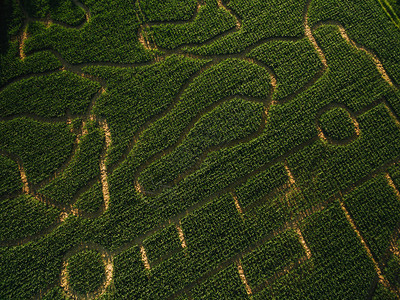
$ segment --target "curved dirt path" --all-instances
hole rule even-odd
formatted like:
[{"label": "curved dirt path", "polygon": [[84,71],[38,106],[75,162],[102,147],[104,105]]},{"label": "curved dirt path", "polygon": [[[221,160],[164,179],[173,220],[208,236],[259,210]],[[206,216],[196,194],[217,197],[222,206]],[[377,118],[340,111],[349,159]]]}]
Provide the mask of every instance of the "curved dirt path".
[{"label": "curved dirt path", "polygon": [[[69,251],[64,257],[60,277],[60,285],[63,290],[64,294],[71,299],[83,300],[92,299],[96,299],[102,296],[106,291],[108,287],[112,281],[114,269],[113,261],[113,257],[110,252],[106,251],[103,247],[97,244],[93,243],[89,243],[85,244],[82,244]],[[68,279],[68,274],[67,270],[68,264],[68,259],[78,252],[91,249],[96,251],[101,254],[103,265],[104,263],[105,278],[103,282],[98,289],[91,293],[84,295],[78,294],[72,290],[69,284]]]}]

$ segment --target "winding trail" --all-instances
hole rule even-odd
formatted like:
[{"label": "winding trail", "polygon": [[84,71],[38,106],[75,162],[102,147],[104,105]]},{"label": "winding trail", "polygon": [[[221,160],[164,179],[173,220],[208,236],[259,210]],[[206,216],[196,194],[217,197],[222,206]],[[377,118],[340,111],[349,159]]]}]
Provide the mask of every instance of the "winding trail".
[{"label": "winding trail", "polygon": [[383,66],[383,65],[377,56],[373,53],[364,47],[357,44],[352,40],[349,37],[345,29],[342,25],[338,24],[337,25],[338,27],[341,35],[343,39],[344,39],[350,44],[359,50],[364,52],[370,56],[371,57],[373,62],[375,63],[376,67],[384,80],[391,86],[395,86],[394,85]]},{"label": "winding trail", "polygon": [[[109,285],[111,284],[114,270],[113,259],[113,255],[102,247],[103,246],[93,243],[84,243],[79,245],[68,251],[63,260],[60,277],[59,281],[65,295],[71,299],[83,300],[84,299],[94,299],[98,298],[103,295],[106,291]],[[77,293],[73,291],[68,281],[68,274],[67,270],[69,258],[78,253],[85,250],[90,250],[94,250],[100,253],[102,260],[104,266],[105,278],[103,282],[94,292],[83,295]]]},{"label": "winding trail", "polygon": [[[179,101],[182,94],[194,79],[196,77],[207,68],[219,62],[222,59],[214,59],[211,65],[209,64],[201,70],[195,74],[185,83],[175,99],[168,109],[147,121],[135,135],[132,140],[126,151],[119,161],[107,170],[106,165],[106,154],[111,144],[111,133],[105,120],[101,122],[102,127],[105,134],[106,144],[100,163],[102,189],[104,198],[105,210],[109,208],[109,194],[107,176],[111,174],[126,158],[131,151],[134,143],[138,140],[141,134],[147,128],[154,122],[167,114]],[[324,209],[325,204],[320,207],[311,209],[289,224],[285,224],[284,226],[250,247],[239,254],[222,263],[216,268],[212,270],[188,287],[175,294],[190,293],[190,287],[204,280],[229,264],[236,261],[237,263],[239,275],[245,287],[246,291],[250,296],[253,292],[247,282],[243,269],[241,265],[240,258],[243,254],[247,253],[272,237],[290,228],[294,228],[298,234],[301,242],[306,252],[307,259],[311,259],[311,252],[306,243],[299,228],[296,224],[306,217],[316,212]],[[307,86],[296,92],[296,95],[308,88],[322,76],[328,67],[325,55],[317,43],[308,24],[308,18],[307,14],[311,0],[307,4],[304,20],[305,35],[313,45],[323,65],[323,69],[310,82]],[[343,26],[338,25],[343,38],[354,46],[370,55],[382,77],[389,85],[394,86],[379,59],[370,51],[357,45],[354,41],[350,40]],[[359,237],[363,245],[373,262],[381,281],[387,284],[377,263],[374,259],[364,240],[355,225],[342,201],[341,206],[350,224]],[[103,252],[103,258],[106,268],[106,279],[104,285],[95,295],[102,295],[112,279],[113,268],[112,259],[112,255],[107,252]],[[272,70],[267,69],[271,76],[271,82],[272,90],[270,96],[266,99],[264,119],[261,126],[261,133],[265,126],[268,115],[268,109],[277,103],[272,101],[272,96],[276,88],[277,83],[276,78]],[[117,66],[118,64],[110,63],[98,63],[74,65],[69,65],[57,52],[64,69],[69,70],[77,74],[81,74],[86,75],[82,71],[83,67],[91,65],[106,65]],[[210,201],[222,192],[225,192],[241,182],[240,179],[225,189],[198,203],[186,211],[172,218],[172,220],[178,220],[183,216],[196,208]],[[316,139],[311,139],[306,143],[298,146],[282,156],[267,163],[263,167],[256,170],[249,175],[259,172],[268,166],[278,161],[282,161],[289,156],[292,152],[300,149],[306,145],[310,144]],[[67,295],[76,296],[70,290],[66,276],[66,268],[67,264],[65,259],[60,278],[61,285],[64,289]],[[62,223],[70,214],[83,215],[79,212],[70,208],[64,208],[61,212],[59,220],[56,225]],[[24,193],[35,193],[28,188],[30,187],[21,163],[20,170]],[[113,255],[120,252],[130,245],[144,239],[147,236],[159,230],[160,227],[154,229],[147,233],[138,237],[131,243],[117,250]],[[86,20],[81,25],[73,27],[78,29],[90,21],[90,14],[89,9],[79,2],[75,0],[72,1],[86,11],[85,16]],[[228,55],[223,58],[232,57],[238,57],[246,60],[245,54],[258,45],[266,41],[264,40],[256,44],[249,47],[241,54]],[[183,249],[187,247],[182,228],[180,224],[176,225]],[[134,67],[156,63],[156,60],[144,63],[132,64],[119,64],[122,67]],[[237,18],[236,30],[241,28],[240,20],[219,0],[218,2],[221,7],[227,10]],[[26,57],[23,51],[23,42],[27,37],[21,39],[20,50],[20,56],[22,60]],[[240,206],[236,196],[232,195],[235,201],[235,205],[240,214],[244,213]],[[285,166],[288,172],[290,185],[296,183],[289,169]],[[152,50],[151,46],[147,40],[143,37],[142,45]],[[138,183],[134,185],[141,194],[145,193]],[[52,228],[43,232],[40,236],[44,236],[56,228]],[[159,56],[161,59],[174,52],[168,51],[165,56]],[[268,39],[266,40],[286,39],[277,37]],[[152,159],[148,159],[144,165],[147,166]],[[103,92],[106,85],[102,82]],[[92,77],[87,77],[93,80],[100,80]],[[183,54],[178,49],[176,54]],[[376,172],[380,172],[382,168],[378,168]],[[182,179],[191,173],[186,173]],[[70,163],[67,161],[64,168]],[[207,58],[207,56],[200,57],[195,58]],[[147,268],[145,263],[146,269],[150,269],[150,264]],[[397,118],[394,115],[394,119],[398,122]],[[258,64],[258,62],[252,60],[252,62]],[[162,151],[162,155],[168,152]],[[147,256],[144,250],[147,262],[148,264]],[[59,24],[68,27],[66,24]],[[211,39],[214,40],[221,36]],[[55,174],[59,174],[63,171],[61,171]],[[191,57],[188,53],[186,56]],[[190,170],[192,173],[195,169]],[[195,18],[196,14],[192,17]],[[32,76],[38,76],[34,74]]]}]

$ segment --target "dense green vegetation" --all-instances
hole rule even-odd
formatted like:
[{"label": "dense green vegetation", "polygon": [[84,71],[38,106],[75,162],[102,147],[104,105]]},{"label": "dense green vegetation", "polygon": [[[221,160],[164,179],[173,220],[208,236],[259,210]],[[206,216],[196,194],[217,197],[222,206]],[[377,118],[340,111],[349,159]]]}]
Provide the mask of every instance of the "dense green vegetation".
[{"label": "dense green vegetation", "polygon": [[80,297],[94,292],[101,299],[396,299],[399,288],[400,161],[400,34],[395,15],[400,6],[393,0],[267,0],[139,0],[135,1],[107,0],[3,0],[0,17],[0,299],[66,299],[74,293]]},{"label": "dense green vegetation", "polygon": [[291,41],[272,41],[265,43],[251,51],[247,56],[261,61],[266,65],[271,67],[275,73],[277,78],[277,87],[274,95],[274,99],[281,100],[297,91],[301,88],[316,75],[318,71],[322,68],[322,64],[318,57],[318,56],[309,40],[304,38],[295,42]]},{"label": "dense green vegetation", "polygon": [[20,174],[17,163],[10,159],[4,156],[0,156],[0,195],[4,195],[15,191],[20,188],[22,188],[22,184]]},{"label": "dense green vegetation", "polygon": [[349,114],[344,108],[336,107],[326,112],[320,117],[319,122],[322,130],[325,135],[329,138],[336,141],[342,141],[348,139],[354,135],[355,133],[354,127],[354,123],[351,118]]},{"label": "dense green vegetation", "polygon": [[104,263],[103,262],[100,253],[94,250],[84,250],[74,255],[68,259],[67,264],[67,276],[72,290],[82,295],[95,291],[100,285],[103,281],[105,277]]},{"label": "dense green vegetation", "polygon": [[4,89],[0,95],[0,117],[5,117],[14,115],[27,113],[44,117],[58,117],[65,116],[67,110],[74,115],[85,113],[90,103],[91,99],[100,87],[98,83],[89,80],[67,71],[58,72],[43,76],[33,77],[10,84]]},{"label": "dense green vegetation", "polygon": [[88,181],[100,175],[100,168],[99,164],[101,151],[103,150],[104,137],[100,129],[93,123],[89,123],[86,125],[88,133],[82,137],[77,150],[67,168],[52,181],[41,189],[40,188],[39,193],[47,198],[63,203],[70,203],[78,190],[86,185]]},{"label": "dense green vegetation", "polygon": [[60,212],[54,208],[46,205],[31,196],[26,195],[22,195],[15,198],[5,199],[0,202],[1,207],[0,216],[0,241],[11,241],[31,236],[40,232],[46,229],[55,222],[58,217]]}]

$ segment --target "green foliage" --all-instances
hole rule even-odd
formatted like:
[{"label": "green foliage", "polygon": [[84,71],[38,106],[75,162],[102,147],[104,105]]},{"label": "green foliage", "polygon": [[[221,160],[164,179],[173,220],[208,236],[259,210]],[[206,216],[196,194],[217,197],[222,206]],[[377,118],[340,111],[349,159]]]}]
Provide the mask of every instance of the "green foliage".
[{"label": "green foliage", "polygon": [[145,21],[151,21],[149,22],[158,21],[165,21],[186,20],[190,19],[195,12],[197,1],[195,0],[188,0],[184,1],[180,0],[140,0],[139,3],[141,10],[145,17]]},{"label": "green foliage", "polygon": [[396,295],[382,284],[383,283],[378,282],[378,283],[373,296],[372,299],[375,300],[394,300],[398,299]]},{"label": "green foliage", "polygon": [[387,262],[385,267],[384,270],[385,277],[389,282],[391,284],[397,288],[399,288],[400,286],[400,258],[395,255],[392,254]]},{"label": "green foliage", "polygon": [[244,287],[240,279],[238,272],[237,266],[234,264],[230,264],[229,266],[203,282],[194,288],[191,292],[192,296],[196,299],[247,299],[247,295]]},{"label": "green foliage", "polygon": [[299,241],[299,237],[295,231],[291,230],[285,232],[274,238],[252,252],[243,257],[242,262],[243,269],[246,271],[246,278],[253,289],[271,277],[276,273],[283,270],[283,269],[292,265],[299,259],[305,255],[304,249]]},{"label": "green foliage", "polygon": [[288,181],[288,177],[286,169],[282,163],[278,163],[255,175],[247,179],[247,181],[236,188],[235,192],[242,206],[245,207],[261,199],[266,196],[276,188],[280,187]]},{"label": "green foliage", "polygon": [[153,190],[169,183],[173,180],[180,174],[186,171],[196,163],[200,157],[208,148],[226,144],[232,141],[241,139],[255,132],[260,125],[263,111],[263,107],[261,103],[252,103],[245,100],[235,98],[235,99],[225,102],[215,108],[210,112],[203,115],[194,125],[190,130],[183,141],[170,153],[150,165],[140,174],[139,181],[145,190]]},{"label": "green foliage", "polygon": [[56,70],[62,66],[60,62],[53,53],[48,51],[44,51],[38,52],[28,56],[23,60],[19,59],[18,52],[19,46],[17,41],[11,42],[10,43],[5,53],[0,52],[0,86],[2,86],[10,80],[19,76],[28,74],[33,73],[40,73],[51,70]]},{"label": "green foliage", "polygon": [[382,62],[384,68],[395,82],[400,83],[400,63],[398,57],[400,57],[400,31],[395,26],[380,6],[379,1],[375,0],[357,1],[350,2],[345,0],[316,0],[311,3],[309,11],[309,18],[310,26],[322,21],[332,20],[340,22],[346,30],[350,38],[366,48],[374,52]]},{"label": "green foliage", "polygon": [[269,81],[270,81],[268,73],[260,67],[256,65],[242,60],[234,59],[228,59],[212,66],[203,72],[193,80],[182,95],[179,102],[164,116],[156,121],[143,132],[134,146],[132,151],[135,167],[140,164],[153,155],[163,150],[177,142],[182,132],[190,123],[195,117],[210,106],[221,100],[230,96],[239,95],[262,98],[267,96],[270,88]]},{"label": "green foliage", "polygon": [[0,195],[8,194],[22,188],[22,184],[20,174],[17,163],[10,159],[4,156],[0,156]]},{"label": "green foliage", "polygon": [[93,123],[89,123],[87,126],[88,134],[83,136],[80,142],[76,153],[66,169],[58,176],[47,185],[40,189],[39,193],[50,199],[63,203],[70,203],[79,189],[84,187],[90,179],[92,179],[100,175],[100,168],[99,164],[101,151],[103,150],[104,137],[100,129]]},{"label": "green foliage", "polygon": [[209,44],[188,48],[190,47],[183,48],[188,52],[201,55],[217,55],[242,52],[248,47],[264,39],[275,37],[297,37],[304,34],[303,24],[303,16],[304,8],[306,4],[305,0],[300,1],[296,0],[282,1],[278,0],[268,1],[259,0],[255,1],[241,0],[235,0],[229,2],[227,6],[235,12],[241,20],[241,27],[238,31],[225,35]]},{"label": "green foliage", "polygon": [[92,67],[84,69],[91,74],[104,78],[107,82],[107,92],[98,99],[94,108],[94,112],[98,115],[104,117],[108,122],[112,136],[112,145],[109,154],[109,163],[114,162],[118,159],[131,140],[135,132],[151,118],[164,110],[173,102],[176,95],[184,83],[207,62],[173,55],[160,62],[148,66],[132,68]]},{"label": "green foliage", "polygon": [[93,292],[98,288],[103,281],[105,277],[105,273],[104,264],[101,257],[100,253],[94,250],[84,250],[74,255],[68,259],[67,271],[67,275],[69,284],[73,290],[80,294],[84,295],[88,293]]},{"label": "green foliage", "polygon": [[48,49],[52,49],[60,53],[64,59],[71,63],[96,62],[109,62],[130,63],[147,61],[152,58],[157,51],[146,51],[143,46],[139,42],[137,34],[141,21],[137,17],[137,9],[134,4],[129,1],[90,0],[86,0],[85,3],[89,8],[90,12],[90,17],[89,22],[85,23],[81,28],[66,27],[59,24],[51,24],[48,28],[42,25],[39,30],[35,23],[29,23],[28,31],[31,35],[25,43],[25,49],[26,53],[31,53],[38,50]]},{"label": "green foliage", "polygon": [[73,0],[35,0],[37,1],[21,0],[22,4],[25,9],[31,17],[38,18],[45,18],[50,17],[50,19],[68,24],[69,25],[77,25],[83,22],[85,18],[83,9],[79,7],[75,4]]},{"label": "green foliage", "polygon": [[98,83],[89,80],[67,71],[53,73],[48,75],[33,77],[18,81],[7,86],[0,94],[0,116],[3,117],[19,114],[27,113],[45,117],[63,117],[68,109],[73,114],[83,114],[87,109],[92,98],[100,87]]},{"label": "green foliage", "polygon": [[0,200],[0,241],[11,241],[37,234],[44,230],[54,223],[60,212],[55,208],[44,204],[33,197],[28,195],[22,195],[15,198],[8,198]]},{"label": "green foliage", "polygon": [[23,163],[29,183],[35,184],[47,178],[58,169],[71,153],[73,147],[74,137],[69,130],[67,125],[62,123],[49,123],[36,121],[26,118],[16,118],[10,121],[0,121],[0,149],[19,156]]},{"label": "green foliage", "polygon": [[150,263],[153,262],[162,257],[180,249],[182,249],[178,234],[177,229],[175,225],[171,225],[161,231],[156,233],[148,238],[144,240],[143,245],[145,247],[148,259]]},{"label": "green foliage", "polygon": [[301,88],[316,75],[318,71],[322,68],[322,64],[310,41],[306,37],[295,42],[289,41],[272,41],[265,43],[254,49],[246,56],[257,59],[272,68],[277,78],[277,84],[276,91],[273,98],[279,101],[292,94]]},{"label": "green foliage", "polygon": [[346,196],[344,200],[346,206],[362,236],[363,236],[376,259],[379,260],[389,246],[392,235],[400,221],[400,204],[392,187],[388,185],[386,178],[382,175],[376,177],[357,188]]},{"label": "green foliage", "polygon": [[66,298],[63,294],[63,292],[61,288],[60,287],[57,287],[53,288],[44,295],[43,300],[66,300]]},{"label": "green foliage", "polygon": [[355,135],[354,124],[348,112],[344,108],[336,107],[322,114],[319,120],[320,125],[322,130],[327,136],[327,137],[332,139],[336,141],[342,141],[350,138]]},{"label": "green foliage", "polygon": [[204,42],[230,29],[235,27],[235,19],[226,9],[218,7],[217,0],[206,0],[204,5],[200,7],[195,19],[191,22],[180,24],[165,24],[155,25],[151,27],[147,34],[152,38],[153,38],[156,45],[168,49],[173,49],[185,44],[195,44]]},{"label": "green foliage", "polygon": [[98,211],[102,205],[104,201],[103,197],[102,186],[100,182],[96,182],[95,184],[86,191],[81,194],[76,201],[73,206],[78,209],[88,213],[93,213]]}]

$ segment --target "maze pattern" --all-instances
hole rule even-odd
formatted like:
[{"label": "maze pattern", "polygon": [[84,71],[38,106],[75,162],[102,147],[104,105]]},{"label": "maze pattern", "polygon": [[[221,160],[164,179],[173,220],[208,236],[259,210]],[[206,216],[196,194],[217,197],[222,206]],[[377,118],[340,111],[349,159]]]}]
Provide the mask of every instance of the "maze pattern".
[{"label": "maze pattern", "polygon": [[[10,1],[11,5],[21,16],[22,26],[2,54],[0,77],[0,162],[4,169],[0,183],[1,215],[0,266],[0,299],[68,297],[72,299],[107,297],[114,298],[188,299],[303,298],[368,298],[385,293],[396,299],[400,294],[400,283],[391,277],[392,262],[399,258],[400,200],[398,163],[400,156],[400,71],[400,34],[392,15],[387,16],[377,1],[349,4],[345,1],[286,1],[227,1],[219,0],[189,1],[178,9],[175,1],[155,2],[161,7],[154,13],[150,0],[111,6],[104,2],[71,0],[77,20],[69,23],[52,11],[45,17],[33,14],[25,1]],[[106,272],[104,283],[93,293],[83,296],[71,290],[67,273],[68,258],[85,249],[92,249],[101,253]],[[320,116],[334,108],[345,110],[354,125],[354,135],[338,142],[325,134],[320,125]],[[366,20],[375,19],[368,27],[346,15],[346,10],[356,9]],[[36,105],[34,97],[44,100],[49,105]],[[73,86],[81,94],[63,88],[64,84]],[[55,148],[57,158],[48,155]],[[293,50],[282,54],[275,49]],[[290,21],[282,14],[289,12]],[[9,101],[21,104],[16,108]]]}]

